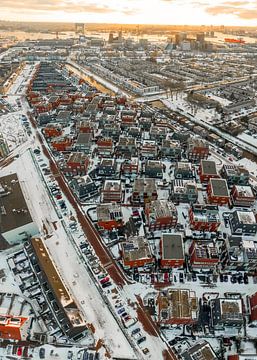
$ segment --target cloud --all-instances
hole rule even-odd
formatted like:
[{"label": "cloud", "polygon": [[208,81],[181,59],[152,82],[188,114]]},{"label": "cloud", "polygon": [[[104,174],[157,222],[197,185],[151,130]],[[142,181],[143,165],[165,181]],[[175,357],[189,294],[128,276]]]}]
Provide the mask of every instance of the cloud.
[{"label": "cloud", "polygon": [[257,19],[257,5],[253,8],[251,8],[243,7],[254,3],[248,1],[242,2],[244,1],[228,1],[226,2],[221,3],[223,4],[217,6],[213,6],[205,8],[205,11],[209,14],[214,16],[217,15],[233,15],[241,19],[250,20],[252,20]]},{"label": "cloud", "polygon": [[11,9],[24,10],[38,12],[50,12],[52,11],[70,13],[79,13],[83,12],[87,13],[106,14],[110,13],[119,12],[129,15],[133,15],[136,13],[136,9],[131,9],[127,7],[119,9],[115,7],[111,7],[107,5],[99,5],[90,2],[88,3],[84,1],[80,3],[75,3],[69,0],[15,0],[0,0],[0,9],[5,9],[9,10]]}]

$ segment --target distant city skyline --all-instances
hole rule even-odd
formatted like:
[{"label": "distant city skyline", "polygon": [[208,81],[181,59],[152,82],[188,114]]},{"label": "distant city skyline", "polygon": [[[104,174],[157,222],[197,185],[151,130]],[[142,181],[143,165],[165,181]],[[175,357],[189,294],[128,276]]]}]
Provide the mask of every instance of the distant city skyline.
[{"label": "distant city skyline", "polygon": [[144,24],[171,24],[178,25],[182,24],[199,25],[222,25],[220,24],[235,26],[256,26],[257,14],[257,0],[236,1],[230,0],[94,0],[5,0],[1,0],[0,7],[1,19],[13,21],[43,21],[78,22],[111,23]]}]

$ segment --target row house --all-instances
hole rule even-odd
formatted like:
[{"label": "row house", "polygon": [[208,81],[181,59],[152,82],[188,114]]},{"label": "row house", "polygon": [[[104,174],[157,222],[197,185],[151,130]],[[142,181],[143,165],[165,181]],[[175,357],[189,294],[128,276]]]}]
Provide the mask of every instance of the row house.
[{"label": "row house", "polygon": [[219,331],[229,331],[229,329],[240,329],[243,325],[244,321],[243,310],[243,300],[241,299],[217,298],[215,299],[210,299],[209,303],[211,311],[211,323],[214,330]]},{"label": "row house", "polygon": [[138,124],[139,128],[143,131],[147,131],[146,132],[150,131],[152,124],[152,119],[150,118],[141,117],[140,119],[139,117]]},{"label": "row house", "polygon": [[42,101],[38,103],[34,106],[35,111],[37,114],[50,112],[52,109],[52,105],[49,103],[45,101]]},{"label": "row house", "polygon": [[201,160],[201,162],[199,168],[199,174],[200,180],[203,184],[204,182],[206,183],[211,179],[220,177],[217,170],[215,161],[207,160]]},{"label": "row house", "polygon": [[[205,340],[200,340],[188,349],[184,350],[181,354],[181,356],[182,360],[217,360],[218,358],[215,352],[209,343]],[[227,359],[230,360],[240,360],[238,359]]]},{"label": "row house", "polygon": [[127,268],[134,268],[143,267],[147,265],[150,265],[154,263],[154,258],[152,254],[150,245],[149,244],[148,240],[141,236],[136,236],[138,237],[130,237],[126,242],[121,244],[121,249],[123,266]]},{"label": "row house", "polygon": [[74,176],[69,184],[73,192],[80,201],[84,201],[97,196],[99,195],[99,189],[89,175],[81,177],[79,176]]},{"label": "row house", "polygon": [[171,184],[171,199],[176,203],[181,203],[179,202],[186,203],[195,203],[198,199],[198,191],[196,183],[194,180],[173,180]]},{"label": "row house", "polygon": [[197,204],[191,206],[189,212],[190,228],[194,230],[201,231],[216,232],[220,226],[221,222],[219,214],[219,210],[218,206],[214,205],[201,205]]},{"label": "row house", "polygon": [[70,151],[72,147],[73,143],[73,140],[70,138],[66,136],[59,136],[61,137],[54,138],[51,143],[51,145],[54,150],[62,152],[66,151]]},{"label": "row house", "polygon": [[118,174],[118,168],[117,163],[115,159],[109,159],[103,158],[100,163],[97,169],[98,175],[102,177],[108,177],[115,178]]},{"label": "row house", "polygon": [[46,139],[57,137],[60,137],[63,133],[63,132],[62,128],[60,124],[48,124],[46,125],[48,126],[44,127],[43,132]]},{"label": "row house", "polygon": [[[98,120],[99,129],[103,129],[104,132],[105,128],[110,128],[116,126],[118,126],[119,130],[119,134],[120,132],[120,127],[118,123],[118,119],[113,115],[102,115]],[[108,135],[105,136],[108,137]]]},{"label": "row house", "polygon": [[158,161],[148,160],[145,165],[144,174],[145,172],[145,177],[152,178],[162,178],[163,176],[163,165],[161,161]]},{"label": "row house", "polygon": [[141,157],[148,159],[156,159],[158,155],[158,147],[154,141],[144,141],[140,148],[140,153]]},{"label": "row house", "polygon": [[157,191],[156,184],[154,179],[135,179],[133,189],[131,200],[131,201],[133,205],[144,206],[145,204],[157,199],[158,195],[157,196]]},{"label": "row house", "polygon": [[230,225],[232,234],[245,235],[250,235],[254,236],[257,232],[257,224],[256,217],[253,211],[239,211],[236,210],[231,214],[230,219]]},{"label": "row house", "polygon": [[208,184],[207,188],[208,202],[211,204],[219,205],[221,206],[230,204],[230,196],[227,184],[227,181],[224,179],[213,179],[211,178]]},{"label": "row house", "polygon": [[192,166],[193,165],[189,162],[177,162],[175,166],[174,172],[174,176],[176,180],[177,179],[189,180],[194,178],[194,172]]},{"label": "row house", "polygon": [[101,192],[101,199],[103,203],[113,202],[120,203],[121,203],[122,199],[122,188],[121,181],[119,180],[105,180],[103,188]]},{"label": "row house", "polygon": [[137,176],[139,172],[139,162],[138,158],[134,158],[130,159],[127,159],[122,163],[121,167],[121,171],[124,176],[133,177],[137,177]]},{"label": "row house", "polygon": [[160,127],[153,125],[152,126],[150,130],[150,139],[157,142],[157,143],[161,144],[163,140],[165,140],[167,136],[167,129],[164,127]]},{"label": "row house", "polygon": [[111,138],[113,141],[117,142],[119,139],[121,131],[120,129],[120,125],[114,122],[110,124],[106,124],[101,133],[104,138]]},{"label": "row house", "polygon": [[220,172],[222,178],[226,179],[227,181],[228,186],[231,187],[234,185],[240,185],[245,186],[249,185],[250,174],[248,170],[241,166],[228,164],[224,164]]},{"label": "row house", "polygon": [[93,137],[94,135],[94,129],[92,124],[93,123],[87,120],[81,120],[77,123],[76,127],[77,129],[77,132],[82,133],[91,133]]},{"label": "row house", "polygon": [[118,143],[116,147],[116,154],[117,156],[121,156],[125,158],[130,158],[136,155],[137,151],[135,138],[125,137],[123,137],[121,136]]},{"label": "row house", "polygon": [[227,238],[223,243],[221,247],[220,263],[221,263],[223,269],[230,271],[241,271],[256,272],[257,264],[257,247],[256,243],[252,240],[243,240],[242,236],[238,236],[232,235]]},{"label": "row house", "polygon": [[99,139],[97,142],[97,151],[99,155],[99,156],[106,157],[112,157],[112,156],[114,152],[114,147],[113,140],[109,138],[102,138],[104,139]]},{"label": "row house", "polygon": [[231,200],[233,205],[235,206],[250,207],[254,205],[255,201],[255,197],[252,190],[251,186],[234,185],[231,191]]},{"label": "row house", "polygon": [[206,141],[202,140],[201,138],[195,137],[190,137],[187,142],[187,157],[190,161],[195,162],[200,162],[200,160],[205,159],[207,159],[209,155],[209,146]]},{"label": "row house", "polygon": [[179,268],[183,267],[185,254],[184,256],[184,247],[182,234],[177,234],[179,233],[174,234],[168,233],[163,233],[160,242],[160,254],[161,258],[160,263],[162,268]]},{"label": "row house", "polygon": [[67,110],[62,110],[61,112],[60,110],[56,116],[56,122],[60,123],[61,124],[66,125],[70,124],[71,120],[71,112]]},{"label": "row house", "polygon": [[52,109],[57,109],[60,104],[60,97],[57,95],[52,95],[48,100],[49,104],[50,103],[52,107]]},{"label": "row house", "polygon": [[171,201],[163,200],[155,200],[146,205],[145,211],[147,219],[147,223],[150,231],[163,230],[173,228],[176,226],[178,218],[177,210],[175,206]]},{"label": "row house", "polygon": [[159,293],[158,298],[158,324],[173,324],[180,325],[193,324],[197,323],[198,317],[198,300],[194,291],[186,289],[177,289],[170,288],[166,289],[162,289]]},{"label": "row house", "polygon": [[121,120],[120,126],[123,131],[127,130],[132,127],[136,127],[137,125],[136,119],[134,117],[130,116],[123,116],[122,115]]},{"label": "row house", "polygon": [[179,141],[175,140],[165,139],[166,140],[162,140],[162,144],[160,148],[160,152],[162,157],[165,157],[172,161],[177,161],[181,159],[182,149]]},{"label": "row house", "polygon": [[92,134],[90,133],[79,133],[75,144],[75,149],[78,151],[82,151],[86,153],[90,153],[90,152],[92,145]]},{"label": "row house", "polygon": [[217,266],[219,262],[219,255],[218,250],[214,242],[212,241],[202,241],[200,240],[196,241],[194,240],[191,244],[190,249],[189,247],[190,263],[192,269],[210,269],[214,270]]},{"label": "row house", "polygon": [[120,205],[113,203],[109,203],[111,204],[99,204],[97,207],[97,222],[99,227],[109,231],[116,229],[123,226],[123,217]]},{"label": "row house", "polygon": [[140,128],[136,127],[132,127],[128,130],[127,134],[128,132],[128,136],[137,140],[141,141],[142,134]]},{"label": "row house", "polygon": [[82,176],[86,175],[88,169],[89,163],[90,163],[88,158],[85,154],[80,152],[76,152],[71,154],[70,155],[63,170],[63,171],[66,176],[78,176],[76,175]]},{"label": "row house", "polygon": [[73,108],[72,106],[73,113],[77,114],[79,113],[83,114],[86,107],[86,104],[84,99],[76,99],[73,103]]}]

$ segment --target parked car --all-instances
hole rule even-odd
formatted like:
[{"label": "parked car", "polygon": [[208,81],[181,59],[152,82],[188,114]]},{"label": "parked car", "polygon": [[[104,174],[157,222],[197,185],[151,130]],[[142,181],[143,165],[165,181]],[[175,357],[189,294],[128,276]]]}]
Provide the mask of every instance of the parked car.
[{"label": "parked car", "polygon": [[146,337],[142,337],[137,340],[137,344],[140,344],[146,340]]},{"label": "parked car", "polygon": [[44,348],[40,348],[39,353],[39,357],[40,359],[44,359],[45,357],[45,349]]}]

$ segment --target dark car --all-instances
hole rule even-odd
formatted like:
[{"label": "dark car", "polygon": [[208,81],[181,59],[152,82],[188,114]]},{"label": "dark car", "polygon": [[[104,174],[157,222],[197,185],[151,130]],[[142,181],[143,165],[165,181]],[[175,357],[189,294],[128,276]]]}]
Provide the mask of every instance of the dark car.
[{"label": "dark car", "polygon": [[146,337],[142,337],[137,340],[137,344],[140,344],[146,340]]},{"label": "dark car", "polygon": [[102,288],[105,288],[110,286],[113,284],[111,282],[107,282],[103,284],[102,283]]},{"label": "dark car", "polygon": [[181,273],[179,275],[179,281],[180,283],[184,283],[184,275],[185,274]]},{"label": "dark car", "polygon": [[231,283],[236,283],[237,281],[236,277],[234,276],[235,275],[231,276]]},{"label": "dark car", "polygon": [[45,357],[45,349],[44,348],[40,348],[39,353],[39,357],[40,359],[44,359]]},{"label": "dark car", "polygon": [[228,282],[228,276],[226,275],[224,275],[224,282]]},{"label": "dark car", "polygon": [[131,334],[134,335],[140,332],[140,328],[135,328],[137,329],[132,330]]},{"label": "dark car", "polygon": [[245,272],[244,277],[244,283],[247,284],[249,283],[249,280],[247,275]]},{"label": "dark car", "polygon": [[223,274],[220,274],[220,282],[223,282],[224,281],[224,277]]},{"label": "dark car", "polygon": [[194,282],[197,281],[197,277],[195,273],[192,274],[192,279]]}]

